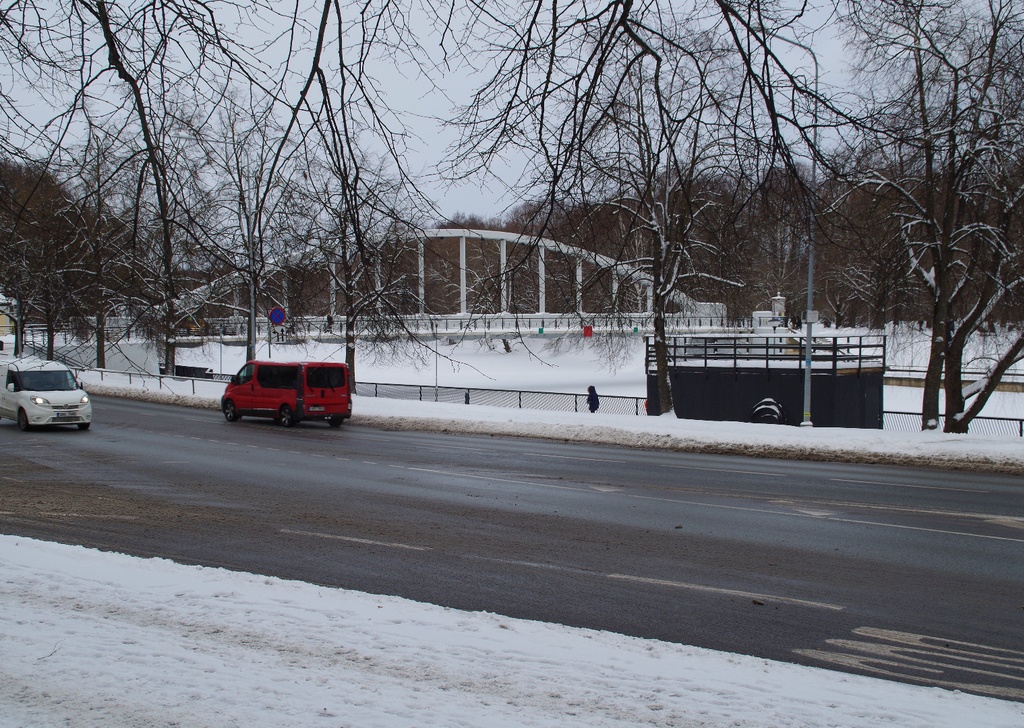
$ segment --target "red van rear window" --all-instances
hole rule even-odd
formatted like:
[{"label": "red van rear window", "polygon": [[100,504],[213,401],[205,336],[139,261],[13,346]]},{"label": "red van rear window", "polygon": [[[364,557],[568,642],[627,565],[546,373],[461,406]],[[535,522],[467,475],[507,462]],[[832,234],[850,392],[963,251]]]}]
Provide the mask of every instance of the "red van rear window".
[{"label": "red van rear window", "polygon": [[319,367],[309,366],[307,370],[306,378],[308,387],[326,389],[340,388],[346,386],[346,369],[340,366],[330,367]]}]

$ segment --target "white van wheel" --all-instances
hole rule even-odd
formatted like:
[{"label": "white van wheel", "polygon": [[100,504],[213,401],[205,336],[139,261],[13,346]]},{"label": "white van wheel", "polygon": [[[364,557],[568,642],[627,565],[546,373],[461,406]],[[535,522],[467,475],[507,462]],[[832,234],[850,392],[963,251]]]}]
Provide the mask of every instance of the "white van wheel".
[{"label": "white van wheel", "polygon": [[17,420],[18,426],[21,431],[29,431],[31,428],[28,418],[27,414],[24,409],[18,409]]},{"label": "white van wheel", "polygon": [[282,405],[279,411],[279,419],[281,424],[285,427],[292,427],[295,423],[294,413],[289,405]]}]

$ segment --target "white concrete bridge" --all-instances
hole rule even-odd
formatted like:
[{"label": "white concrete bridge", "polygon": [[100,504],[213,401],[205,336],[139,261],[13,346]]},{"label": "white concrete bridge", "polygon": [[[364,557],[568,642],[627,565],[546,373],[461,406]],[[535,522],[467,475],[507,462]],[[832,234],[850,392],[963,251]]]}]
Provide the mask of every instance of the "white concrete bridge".
[{"label": "white concrete bridge", "polygon": [[[585,268],[589,267],[591,279],[604,274],[610,276],[609,301],[594,313],[608,313],[616,309],[621,286],[632,286],[636,293],[631,297],[641,304],[621,313],[650,313],[652,309],[652,281],[649,273],[637,267],[600,254],[553,240],[500,231],[468,229],[424,229],[418,233],[418,282],[422,316],[427,314],[428,288],[427,253],[431,241],[458,241],[458,314],[509,312],[513,310],[510,269],[510,259],[514,258],[517,271],[525,265],[535,272],[536,310],[528,312],[543,315],[550,312],[548,289],[548,256],[553,254],[574,265],[575,271],[571,311],[584,314]],[[472,267],[468,249],[470,242],[485,252],[489,249],[498,261],[498,311],[473,311],[470,299],[470,274]],[[725,304],[697,302],[681,293],[672,295],[679,315],[694,318],[726,318]],[[511,255],[514,248],[520,248],[521,254]]]}]

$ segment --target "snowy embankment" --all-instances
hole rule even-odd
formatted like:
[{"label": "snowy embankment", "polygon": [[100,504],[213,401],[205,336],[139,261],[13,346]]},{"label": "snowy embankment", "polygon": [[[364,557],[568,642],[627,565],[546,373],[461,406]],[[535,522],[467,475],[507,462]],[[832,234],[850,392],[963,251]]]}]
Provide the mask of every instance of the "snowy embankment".
[{"label": "snowy embankment", "polygon": [[0,535],[0,626],[0,727],[11,728],[64,725],[79,728],[223,727],[270,728],[411,728],[427,726],[450,728],[633,728],[643,726],[670,728],[865,728],[884,725],[899,728],[1018,728],[1024,724],[1024,704],[617,634],[450,609],[406,600],[211,568],[191,566]]}]

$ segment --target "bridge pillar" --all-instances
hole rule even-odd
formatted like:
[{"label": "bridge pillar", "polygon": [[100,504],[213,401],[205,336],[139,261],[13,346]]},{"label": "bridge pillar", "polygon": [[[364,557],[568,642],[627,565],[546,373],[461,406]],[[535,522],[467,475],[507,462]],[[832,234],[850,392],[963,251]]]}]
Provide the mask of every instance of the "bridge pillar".
[{"label": "bridge pillar", "polygon": [[507,272],[507,240],[503,239],[499,240],[500,262],[500,312],[505,313],[509,312],[509,288]]},{"label": "bridge pillar", "polygon": [[464,315],[468,313],[467,294],[467,248],[465,236],[460,236],[459,240],[460,270],[460,314]]},{"label": "bridge pillar", "polygon": [[544,247],[538,245],[538,292],[539,296],[538,305],[538,313],[542,314],[546,313],[546,277]]},{"label": "bridge pillar", "polygon": [[582,260],[578,260],[576,266],[576,280],[575,305],[577,313],[582,314],[583,312],[583,265]]},{"label": "bridge pillar", "polygon": [[425,239],[420,237],[418,247],[418,281],[419,303],[419,312],[422,317],[426,314],[426,297],[425,274]]}]

